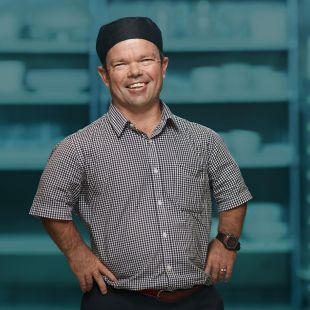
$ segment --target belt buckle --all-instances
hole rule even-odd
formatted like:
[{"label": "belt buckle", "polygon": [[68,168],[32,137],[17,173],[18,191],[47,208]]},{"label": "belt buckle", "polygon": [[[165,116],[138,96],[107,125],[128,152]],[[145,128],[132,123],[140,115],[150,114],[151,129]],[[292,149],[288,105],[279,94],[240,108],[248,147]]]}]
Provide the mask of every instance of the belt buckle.
[{"label": "belt buckle", "polygon": [[160,299],[160,294],[166,290],[160,289],[158,292],[156,297],[159,299]]}]

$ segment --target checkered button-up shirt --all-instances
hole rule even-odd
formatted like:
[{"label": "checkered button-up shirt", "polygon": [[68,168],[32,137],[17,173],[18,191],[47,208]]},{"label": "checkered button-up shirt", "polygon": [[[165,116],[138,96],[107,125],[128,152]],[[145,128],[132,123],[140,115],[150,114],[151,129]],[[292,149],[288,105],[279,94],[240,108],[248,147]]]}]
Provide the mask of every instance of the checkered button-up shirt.
[{"label": "checkered button-up shirt", "polygon": [[211,284],[210,275],[204,272],[211,225],[211,194],[213,193],[218,212],[236,207],[250,200],[251,196],[244,182],[239,169],[219,135],[207,127],[183,119],[172,114],[168,107],[163,103],[161,121],[150,139],[138,130],[112,105],[107,113],[90,125],[66,138],[54,148],[42,176],[30,213],[36,216],[56,219],[71,220],[73,212],[77,213],[86,225],[91,237],[92,250],[115,275],[119,282],[113,283],[105,277],[106,281],[117,288],[136,290],[147,288],[170,289],[186,288],[199,284]]}]

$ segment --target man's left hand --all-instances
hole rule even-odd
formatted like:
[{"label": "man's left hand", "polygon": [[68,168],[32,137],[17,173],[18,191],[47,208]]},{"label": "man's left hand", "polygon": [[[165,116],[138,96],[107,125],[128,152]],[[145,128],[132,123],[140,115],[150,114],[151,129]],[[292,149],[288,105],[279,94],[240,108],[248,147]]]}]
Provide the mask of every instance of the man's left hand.
[{"label": "man's left hand", "polygon": [[210,242],[209,246],[207,258],[205,268],[205,272],[211,275],[214,284],[220,281],[228,282],[232,275],[233,269],[234,264],[236,259],[236,252],[234,251],[227,250],[219,240],[215,239]]}]

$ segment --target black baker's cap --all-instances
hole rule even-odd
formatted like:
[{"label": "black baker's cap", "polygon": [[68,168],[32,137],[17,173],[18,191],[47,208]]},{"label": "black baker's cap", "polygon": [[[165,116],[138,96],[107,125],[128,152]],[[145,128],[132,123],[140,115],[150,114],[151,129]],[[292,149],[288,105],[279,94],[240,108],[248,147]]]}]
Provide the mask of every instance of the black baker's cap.
[{"label": "black baker's cap", "polygon": [[161,53],[163,50],[163,45],[161,32],[157,25],[149,18],[145,17],[126,17],[114,21],[110,23],[101,26],[97,37],[96,44],[96,50],[99,58],[102,64],[105,64],[107,54],[110,48],[111,48],[116,44],[122,41],[130,39],[144,39],[149,41],[155,44],[158,48]]}]

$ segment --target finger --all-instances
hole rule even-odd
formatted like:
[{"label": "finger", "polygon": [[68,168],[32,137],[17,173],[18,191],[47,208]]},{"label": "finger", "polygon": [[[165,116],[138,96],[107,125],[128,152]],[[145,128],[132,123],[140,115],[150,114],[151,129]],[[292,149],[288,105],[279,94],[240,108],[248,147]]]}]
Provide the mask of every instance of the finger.
[{"label": "finger", "polygon": [[80,287],[80,288],[84,294],[85,293],[87,292],[87,284],[84,276],[82,279],[79,279]]},{"label": "finger", "polygon": [[87,291],[86,284],[83,280],[83,282],[80,282],[80,288],[83,293],[86,293]]},{"label": "finger", "polygon": [[219,280],[219,267],[216,267],[212,266],[211,270],[211,274],[212,280],[214,284],[218,282]]},{"label": "finger", "polygon": [[101,275],[99,271],[98,271],[94,273],[93,277],[95,280],[102,294],[105,295],[107,292],[107,287],[103,279],[102,273]]},{"label": "finger", "polygon": [[106,276],[113,282],[117,282],[117,280],[114,274],[105,266],[101,263],[100,262],[99,269],[100,273]]},{"label": "finger", "polygon": [[215,284],[216,282],[216,277],[213,276],[212,271],[212,266],[209,264],[207,264],[204,270],[207,275],[211,277],[213,283]]},{"label": "finger", "polygon": [[212,275],[212,282],[215,284],[219,281],[218,272],[214,272],[216,271],[212,272],[211,277]]},{"label": "finger", "polygon": [[214,261],[213,263],[209,261],[208,261],[205,268],[205,272],[211,276],[212,280],[213,283],[215,284],[218,280],[218,275],[219,267],[214,264]]},{"label": "finger", "polygon": [[92,275],[87,275],[89,274],[85,275],[86,291],[89,292],[92,288],[93,284],[93,280]]},{"label": "finger", "polygon": [[211,273],[211,265],[208,263],[207,263],[204,270],[205,272],[206,273],[210,275]]},{"label": "finger", "polygon": [[218,277],[219,281],[224,281],[226,279],[227,269],[226,267],[223,267],[219,269]]},{"label": "finger", "polygon": [[228,282],[232,276],[233,268],[231,267],[227,267],[227,271],[224,279],[225,282]]}]

